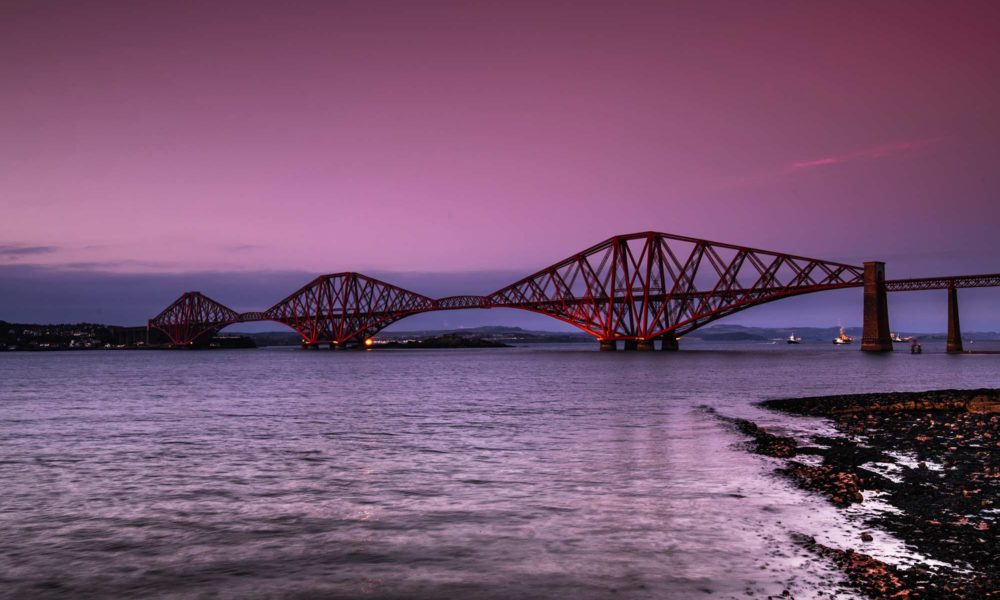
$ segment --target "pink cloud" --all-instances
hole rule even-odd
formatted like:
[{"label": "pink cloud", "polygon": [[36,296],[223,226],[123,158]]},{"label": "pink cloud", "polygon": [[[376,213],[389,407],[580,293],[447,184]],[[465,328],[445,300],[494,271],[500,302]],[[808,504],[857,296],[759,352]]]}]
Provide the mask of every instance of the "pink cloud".
[{"label": "pink cloud", "polygon": [[812,160],[792,163],[784,172],[788,173],[800,170],[845,163],[862,159],[876,159],[888,157],[925,147],[939,140],[939,138],[926,139],[886,144],[849,153]]},{"label": "pink cloud", "polygon": [[928,138],[916,140],[888,143],[851,152],[808,160],[791,162],[782,167],[769,171],[737,177],[724,181],[720,187],[722,189],[740,188],[760,185],[784,177],[791,176],[806,170],[837,165],[852,162],[887,158],[910,152],[927,147],[940,141],[945,138]]}]

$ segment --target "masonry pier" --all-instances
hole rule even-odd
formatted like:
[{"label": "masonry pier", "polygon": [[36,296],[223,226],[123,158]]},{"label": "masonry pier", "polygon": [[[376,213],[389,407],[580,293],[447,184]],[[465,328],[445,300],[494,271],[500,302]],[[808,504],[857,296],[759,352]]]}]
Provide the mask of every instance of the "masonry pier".
[{"label": "masonry pier", "polygon": [[954,285],[948,287],[948,319],[947,340],[946,353],[963,353],[963,348],[960,325],[957,289]]},{"label": "masonry pier", "polygon": [[864,310],[863,329],[861,350],[869,352],[889,352],[893,350],[888,318],[887,297],[885,278],[885,262],[864,262]]},{"label": "masonry pier", "polygon": [[599,340],[600,348],[601,351],[617,351],[617,346],[615,340]]},{"label": "masonry pier", "polygon": [[679,344],[677,338],[672,334],[665,334],[660,338],[661,344],[661,351],[679,351]]}]

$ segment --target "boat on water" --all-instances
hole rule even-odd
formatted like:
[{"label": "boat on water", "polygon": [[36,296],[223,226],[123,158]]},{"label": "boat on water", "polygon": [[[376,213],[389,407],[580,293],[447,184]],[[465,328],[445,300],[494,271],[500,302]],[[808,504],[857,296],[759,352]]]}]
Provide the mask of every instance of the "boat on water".
[{"label": "boat on water", "polygon": [[889,336],[891,341],[895,343],[900,343],[904,341],[897,333],[892,332],[891,331]]},{"label": "boat on water", "polygon": [[853,337],[847,335],[842,326],[839,329],[839,335],[832,341],[836,345],[844,345],[853,343],[854,339]]},{"label": "boat on water", "polygon": [[788,345],[789,344],[799,344],[803,341],[801,337],[796,337],[793,332],[787,340]]}]

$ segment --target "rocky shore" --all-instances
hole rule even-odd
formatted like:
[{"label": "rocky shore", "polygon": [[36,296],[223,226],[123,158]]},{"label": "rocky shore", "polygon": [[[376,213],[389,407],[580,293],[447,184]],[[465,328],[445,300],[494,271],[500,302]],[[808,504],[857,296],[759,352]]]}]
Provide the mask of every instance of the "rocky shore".
[{"label": "rocky shore", "polygon": [[[749,436],[752,451],[784,460],[778,471],[802,488],[820,493],[839,508],[864,501],[866,494],[877,496],[896,510],[878,511],[867,517],[864,526],[886,530],[923,555],[948,565],[934,568],[924,565],[903,569],[882,562],[855,549],[830,549],[803,535],[798,541],[804,546],[834,561],[860,591],[873,598],[1000,598],[1000,452],[1000,390],[982,389],[839,396],[766,401],[761,406],[788,413],[829,418],[839,436],[814,436],[806,443],[765,431],[750,421],[732,420],[738,429]],[[866,535],[859,541],[861,549],[872,537]]]}]

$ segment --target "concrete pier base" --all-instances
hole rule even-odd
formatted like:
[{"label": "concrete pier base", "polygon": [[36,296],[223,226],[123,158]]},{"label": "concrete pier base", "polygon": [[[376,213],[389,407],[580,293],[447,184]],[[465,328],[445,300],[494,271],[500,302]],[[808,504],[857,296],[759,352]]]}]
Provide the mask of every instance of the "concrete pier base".
[{"label": "concrete pier base", "polygon": [[660,337],[661,344],[660,351],[679,351],[679,344],[677,338],[671,334],[667,334]]},{"label": "concrete pier base", "polygon": [[641,351],[650,351],[654,350],[654,345],[652,340],[639,340],[636,347],[636,350]]},{"label": "concrete pier base", "polygon": [[892,340],[890,336],[885,279],[885,266],[883,262],[864,262],[864,312],[863,329],[861,350],[868,352],[889,352],[893,350]]},{"label": "concrete pier base", "polygon": [[623,350],[628,351],[634,351],[638,349],[638,340],[624,340]]},{"label": "concrete pier base", "polygon": [[601,351],[616,351],[617,347],[616,342],[612,340],[599,340],[600,348]]},{"label": "concrete pier base", "polygon": [[964,352],[962,341],[960,325],[957,289],[953,286],[948,288],[948,323],[946,352],[954,354]]}]

